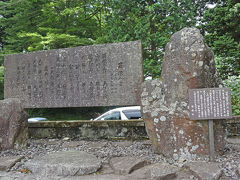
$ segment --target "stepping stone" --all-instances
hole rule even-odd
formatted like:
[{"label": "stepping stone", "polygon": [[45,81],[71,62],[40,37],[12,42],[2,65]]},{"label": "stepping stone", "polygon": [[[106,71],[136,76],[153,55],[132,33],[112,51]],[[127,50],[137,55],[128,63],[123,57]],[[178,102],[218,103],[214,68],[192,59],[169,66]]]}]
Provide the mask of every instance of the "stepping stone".
[{"label": "stepping stone", "polygon": [[0,171],[6,171],[10,169],[12,167],[24,157],[22,156],[10,156],[6,157],[0,157]]},{"label": "stepping stone", "polygon": [[111,159],[110,162],[110,166],[114,171],[115,174],[119,174],[124,175],[129,174],[135,170],[139,169],[151,163],[145,158],[140,158],[132,157],[126,156],[128,157],[116,157]]},{"label": "stepping stone", "polygon": [[220,163],[212,162],[203,162],[199,161],[197,162],[190,162],[185,164],[184,166],[190,170],[194,175],[195,176],[202,180],[216,180],[220,178],[222,174],[222,170],[220,166],[221,165]]},{"label": "stepping stone", "polygon": [[166,163],[158,163],[150,165],[149,165],[135,171],[131,174],[127,177],[130,177],[127,179],[140,179],[138,180],[144,179],[148,180],[153,179],[167,179],[172,180],[176,178],[177,177],[178,167],[171,165],[170,165]]},{"label": "stepping stone", "polygon": [[48,154],[42,157],[37,157],[24,164],[24,167],[29,170],[33,173],[45,175],[60,176],[74,176],[85,175],[93,173],[97,171],[101,166],[101,161],[96,158],[95,156],[82,151],[78,151],[74,150],[76,151],[64,151]]}]

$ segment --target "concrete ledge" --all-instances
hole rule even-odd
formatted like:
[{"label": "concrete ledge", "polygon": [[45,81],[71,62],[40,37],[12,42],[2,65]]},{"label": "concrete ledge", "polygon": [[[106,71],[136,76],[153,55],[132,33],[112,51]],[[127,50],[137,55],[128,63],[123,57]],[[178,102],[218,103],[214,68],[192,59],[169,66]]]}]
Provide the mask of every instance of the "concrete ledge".
[{"label": "concrete ledge", "polygon": [[240,116],[234,116],[230,119],[226,119],[226,123],[230,124],[233,123],[240,123]]},{"label": "concrete ledge", "polygon": [[[136,120],[125,120],[127,121],[120,120],[98,121],[81,120],[63,121],[44,121],[40,122],[28,123],[29,131],[29,137],[34,139],[47,138],[62,138],[66,137],[82,139],[114,139],[118,138],[127,139],[132,139],[147,138],[147,134],[145,128],[145,123],[141,118]],[[234,116],[233,118],[224,120],[224,124],[226,131],[226,136],[229,137],[235,136],[240,137],[240,116]]]},{"label": "concrete ledge", "polygon": [[48,127],[48,128],[53,127],[72,127],[87,126],[91,127],[92,126],[102,127],[106,127],[118,125],[127,126],[145,126],[144,123],[145,122],[141,119],[137,120],[115,120],[99,121],[81,120],[62,121],[44,121],[34,122],[28,123],[28,127],[32,128],[36,128],[41,127],[41,128]]},{"label": "concrete ledge", "polygon": [[29,137],[34,139],[49,138],[61,138],[68,137],[74,139],[74,138],[81,139],[118,139],[116,138],[123,139],[138,139],[147,138],[147,134],[145,129],[145,125],[143,120],[130,120],[122,121],[124,120],[101,121],[91,121],[87,120],[83,121],[77,120],[72,121],[44,121],[40,122],[28,123],[29,133]]},{"label": "concrete ledge", "polygon": [[235,116],[230,119],[228,119],[224,121],[224,125],[226,130],[227,137],[234,137],[232,136],[240,137],[240,116]]}]

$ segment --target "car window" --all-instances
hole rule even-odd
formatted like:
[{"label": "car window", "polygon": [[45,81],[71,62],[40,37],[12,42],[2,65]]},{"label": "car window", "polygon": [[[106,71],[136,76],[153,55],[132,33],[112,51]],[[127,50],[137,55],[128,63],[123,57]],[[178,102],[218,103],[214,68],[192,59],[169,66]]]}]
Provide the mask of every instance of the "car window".
[{"label": "car window", "polygon": [[103,120],[120,120],[121,119],[120,112],[119,111],[115,111],[113,112],[112,112],[109,114],[101,118],[103,118]]},{"label": "car window", "polygon": [[127,110],[123,111],[123,112],[128,119],[137,119],[141,118],[141,114],[140,110]]}]

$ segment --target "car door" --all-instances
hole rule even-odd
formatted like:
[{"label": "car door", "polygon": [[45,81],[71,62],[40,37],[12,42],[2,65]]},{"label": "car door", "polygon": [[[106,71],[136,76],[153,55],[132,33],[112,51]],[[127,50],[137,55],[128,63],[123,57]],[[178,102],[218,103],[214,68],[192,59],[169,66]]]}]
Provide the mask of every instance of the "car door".
[{"label": "car door", "polygon": [[101,120],[121,120],[121,118],[120,111],[115,111],[111,112],[105,116],[102,117]]}]

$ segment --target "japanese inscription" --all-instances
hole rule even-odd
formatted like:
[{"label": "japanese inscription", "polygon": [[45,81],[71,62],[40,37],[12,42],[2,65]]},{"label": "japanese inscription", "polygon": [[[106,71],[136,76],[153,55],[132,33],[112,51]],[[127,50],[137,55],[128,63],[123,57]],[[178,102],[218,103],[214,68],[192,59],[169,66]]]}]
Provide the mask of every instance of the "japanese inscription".
[{"label": "japanese inscription", "polygon": [[223,119],[230,118],[232,117],[231,98],[231,94],[230,89],[226,88],[205,88],[203,89],[190,89],[189,92],[189,99],[190,119],[193,120],[202,120],[207,119],[205,120],[214,119]]},{"label": "japanese inscription", "polygon": [[10,55],[5,57],[5,81],[4,92],[5,98],[15,97],[19,98],[23,101],[25,108],[67,107],[107,106],[139,105],[139,90],[143,80],[141,42],[139,41],[88,46],[71,48],[36,52],[23,54]]}]

